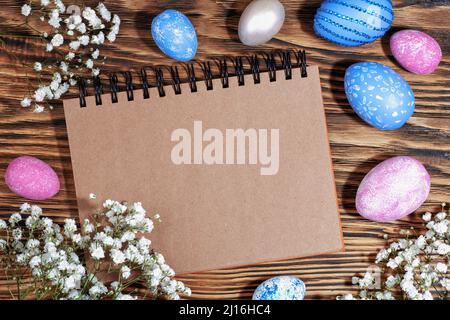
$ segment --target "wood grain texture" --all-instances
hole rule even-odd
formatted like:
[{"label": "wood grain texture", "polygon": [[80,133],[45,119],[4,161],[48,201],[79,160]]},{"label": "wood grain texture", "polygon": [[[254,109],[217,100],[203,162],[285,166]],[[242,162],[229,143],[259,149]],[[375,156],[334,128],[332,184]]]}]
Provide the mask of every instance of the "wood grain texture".
[{"label": "wood grain texture", "polygon": [[[287,15],[285,24],[279,34],[263,48],[305,48],[310,64],[319,64],[328,125],[346,249],[344,253],[261,264],[254,266],[213,271],[181,277],[193,290],[193,298],[250,298],[255,287],[266,278],[283,274],[299,276],[307,283],[308,299],[329,299],[340,293],[355,292],[351,284],[351,276],[364,272],[372,262],[377,250],[385,245],[384,233],[394,239],[401,228],[412,226],[422,228],[419,212],[439,209],[441,202],[450,200],[450,147],[449,32],[450,0],[431,1],[395,0],[395,23],[387,36],[369,45],[357,48],[345,48],[336,46],[318,38],[312,32],[312,22],[315,11],[320,4],[319,0],[308,1],[284,0]],[[52,164],[62,181],[60,193],[51,200],[36,202],[43,207],[46,215],[61,221],[67,217],[77,218],[75,194],[65,122],[61,103],[56,103],[54,111],[35,114],[19,106],[20,101],[27,92],[26,75],[21,63],[25,61],[32,62],[45,56],[40,42],[10,36],[5,48],[0,50],[0,173],[2,177],[9,162],[17,156],[26,155],[36,156]],[[144,64],[172,64],[170,60],[162,55],[151,40],[149,28],[151,17],[166,8],[178,8],[188,15],[197,29],[199,40],[198,61],[217,55],[235,55],[247,53],[254,49],[241,45],[236,36],[239,16],[249,1],[215,1],[211,0],[181,1],[156,1],[106,0],[107,6],[122,18],[121,34],[117,41],[102,51],[109,57],[103,69],[109,71],[137,70]],[[432,177],[432,189],[428,200],[418,213],[394,223],[375,223],[361,218],[355,211],[354,198],[359,183],[367,172],[380,161],[395,155],[412,155],[425,164]],[[345,70],[351,63],[365,60],[381,62],[397,70],[410,84],[416,96],[416,110],[414,115],[402,129],[391,132],[381,132],[364,124],[353,112],[345,97],[343,79]],[[402,28],[412,28],[426,31],[440,43],[444,56],[439,68],[433,75],[421,76],[408,73],[396,64],[389,51],[389,35]],[[12,26],[21,22],[19,14],[22,1],[1,0],[0,30],[11,30],[25,35],[26,31]],[[2,178],[0,185],[0,217],[6,218],[24,201],[9,191]],[[0,298],[9,298],[8,282],[0,275]],[[85,1],[85,5],[95,5],[93,1]]]}]

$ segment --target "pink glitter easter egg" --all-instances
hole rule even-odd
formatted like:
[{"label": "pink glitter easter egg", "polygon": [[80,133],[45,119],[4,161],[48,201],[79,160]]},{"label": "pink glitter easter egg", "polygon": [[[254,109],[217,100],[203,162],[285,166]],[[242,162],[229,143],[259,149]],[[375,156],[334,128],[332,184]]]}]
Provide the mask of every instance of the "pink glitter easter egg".
[{"label": "pink glitter easter egg", "polygon": [[356,209],[360,215],[370,220],[382,222],[394,221],[403,217],[413,212],[419,208],[427,198],[430,190],[430,177],[424,166],[417,160],[413,158],[405,156],[398,156],[385,160],[372,169],[363,179],[358,189],[356,197]]},{"label": "pink glitter easter egg", "polygon": [[44,200],[50,198],[59,192],[60,184],[57,174],[48,164],[37,158],[29,156],[22,156],[13,160],[7,167],[5,175],[5,181],[11,191],[18,195],[27,199],[36,200]]},{"label": "pink glitter easter egg", "polygon": [[393,34],[390,40],[390,45],[391,51],[397,61],[407,70],[413,73],[420,74],[429,74],[436,70],[442,58],[442,52],[438,43],[435,39],[423,32],[415,30],[405,30],[399,31]]}]

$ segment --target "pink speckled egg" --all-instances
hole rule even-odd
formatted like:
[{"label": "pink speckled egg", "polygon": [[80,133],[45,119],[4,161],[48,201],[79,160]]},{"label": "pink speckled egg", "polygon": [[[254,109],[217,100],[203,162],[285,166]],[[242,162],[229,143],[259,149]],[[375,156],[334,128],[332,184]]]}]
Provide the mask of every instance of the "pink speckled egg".
[{"label": "pink speckled egg", "polygon": [[5,181],[11,191],[18,195],[27,199],[36,200],[45,200],[57,194],[60,188],[60,183],[57,175],[53,169],[48,164],[37,158],[29,156],[22,156],[13,160],[7,167],[5,175]]},{"label": "pink speckled egg", "polygon": [[442,58],[442,52],[438,43],[435,39],[423,32],[415,30],[405,30],[399,31],[393,34],[390,40],[390,45],[391,51],[397,61],[407,70],[413,73],[420,74],[429,74],[436,70]]},{"label": "pink speckled egg", "polygon": [[427,198],[430,190],[430,177],[424,166],[416,159],[406,156],[398,156],[385,160],[372,169],[363,179],[358,189],[356,197],[356,209],[360,215],[370,220],[382,222],[394,221],[403,217],[413,212],[419,208]]}]

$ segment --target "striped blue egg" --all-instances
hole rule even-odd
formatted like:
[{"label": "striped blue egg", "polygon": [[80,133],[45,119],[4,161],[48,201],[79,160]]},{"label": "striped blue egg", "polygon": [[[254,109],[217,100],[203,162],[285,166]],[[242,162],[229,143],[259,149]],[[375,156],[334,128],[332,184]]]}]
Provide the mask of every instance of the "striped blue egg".
[{"label": "striped blue egg", "polygon": [[194,27],[188,18],[179,11],[168,9],[156,16],[152,21],[151,30],[152,36],[155,42],[161,51],[168,56],[176,60],[183,61],[188,61],[194,58],[197,50],[197,35]]},{"label": "striped blue egg", "polygon": [[370,43],[383,36],[391,26],[394,18],[391,0],[325,0],[317,11],[314,20],[314,30],[317,35],[327,40],[342,46],[359,46]]},{"label": "striped blue egg", "polygon": [[346,70],[344,81],[345,87],[345,93],[350,104],[359,117],[369,124],[376,128],[383,130],[394,130],[403,126],[414,112],[415,104],[414,94],[405,79],[392,69],[382,64],[373,62],[360,62],[352,65]]}]

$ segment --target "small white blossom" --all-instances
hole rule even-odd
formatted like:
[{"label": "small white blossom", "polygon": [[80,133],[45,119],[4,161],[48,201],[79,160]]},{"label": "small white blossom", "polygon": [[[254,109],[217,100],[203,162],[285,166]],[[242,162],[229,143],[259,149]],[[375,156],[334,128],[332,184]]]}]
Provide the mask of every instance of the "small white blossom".
[{"label": "small white blossom", "polygon": [[92,59],[88,59],[86,62],[86,67],[90,69],[91,69],[93,68],[94,64]]},{"label": "small white blossom", "polygon": [[54,35],[51,41],[51,44],[54,46],[52,47],[57,47],[61,46],[64,42],[64,39],[62,35],[61,34],[58,34]]},{"label": "small white blossom", "polygon": [[96,243],[92,243],[90,247],[90,253],[93,259],[98,260],[103,259],[105,256],[104,251],[102,247]]},{"label": "small white blossom", "polygon": [[30,106],[32,101],[27,97],[25,97],[21,102],[21,106],[24,107],[28,107]]},{"label": "small white blossom", "polygon": [[35,71],[40,72],[42,69],[42,64],[39,62],[35,62],[33,66],[33,68]]},{"label": "small white blossom", "polygon": [[423,214],[422,218],[425,222],[429,222],[431,220],[432,216],[433,215],[429,212],[425,212],[427,213]]},{"label": "small white blossom", "polygon": [[21,7],[21,11],[22,15],[26,16],[27,18],[31,13],[31,6],[27,4],[25,4]]},{"label": "small white blossom", "polygon": [[131,272],[130,268],[124,265],[125,266],[122,266],[121,270],[121,274],[122,278],[127,279],[130,277],[131,273]]}]

